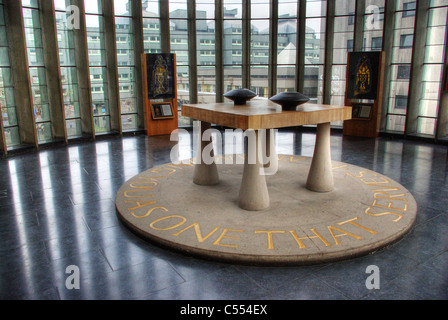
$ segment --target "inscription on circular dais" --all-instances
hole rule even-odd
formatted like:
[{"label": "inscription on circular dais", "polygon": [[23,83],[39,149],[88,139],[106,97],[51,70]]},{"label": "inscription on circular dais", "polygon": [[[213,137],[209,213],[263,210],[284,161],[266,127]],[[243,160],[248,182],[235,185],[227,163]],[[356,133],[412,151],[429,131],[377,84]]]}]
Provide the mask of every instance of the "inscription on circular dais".
[{"label": "inscription on circular dais", "polygon": [[398,183],[383,175],[357,166],[333,161],[334,191],[327,193],[316,193],[306,189],[306,181],[312,158],[279,154],[279,169],[276,174],[266,176],[270,197],[270,208],[255,212],[239,209],[238,196],[243,170],[237,155],[217,158],[220,184],[212,186],[200,186],[193,183],[193,163],[167,164],[147,170],[127,181],[119,190],[116,197],[117,214],[128,227],[146,239],[169,248],[200,257],[236,263],[263,265],[294,265],[319,263],[350,258],[377,250],[397,240],[410,230],[416,218],[417,206],[412,194]]}]

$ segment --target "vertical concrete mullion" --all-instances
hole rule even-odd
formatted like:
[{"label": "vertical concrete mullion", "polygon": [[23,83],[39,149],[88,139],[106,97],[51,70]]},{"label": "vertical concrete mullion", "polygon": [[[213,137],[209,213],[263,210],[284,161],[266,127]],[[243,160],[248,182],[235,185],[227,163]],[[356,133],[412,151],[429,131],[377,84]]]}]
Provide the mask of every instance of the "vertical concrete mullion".
[{"label": "vertical concrete mullion", "polygon": [[216,74],[216,102],[224,102],[224,96],[223,98],[224,90],[224,47],[223,14],[223,0],[215,0],[215,40]]},{"label": "vertical concrete mullion", "polygon": [[131,7],[132,11],[133,31],[134,59],[134,67],[135,77],[134,77],[136,89],[136,97],[138,120],[137,127],[140,129],[144,129],[145,121],[144,117],[143,102],[143,86],[142,81],[138,81],[138,79],[142,79],[142,62],[140,58],[143,53],[144,55],[144,43],[143,26],[143,22],[142,1],[133,1]]},{"label": "vertical concrete mullion", "polygon": [[161,49],[163,53],[170,53],[170,37],[169,16],[169,1],[161,0],[159,1],[160,19],[160,29],[162,37],[161,38]]},{"label": "vertical concrete mullion", "polygon": [[366,1],[356,1],[355,8],[355,18],[354,33],[354,37],[353,50],[356,51],[362,51],[363,47],[364,34],[365,2]]},{"label": "vertical concrete mullion", "polygon": [[46,82],[49,100],[50,109],[51,125],[54,140],[64,140],[67,144],[67,133],[65,119],[65,108],[62,90],[62,85],[58,43],[54,3],[53,1],[39,1],[40,20],[42,33],[42,38],[44,57],[44,62],[46,74]]},{"label": "vertical concrete mullion", "polygon": [[[444,89],[448,87],[447,79],[448,77],[448,47],[447,49],[448,41],[448,23],[445,27],[445,36],[444,59],[443,70],[442,75],[441,86],[439,94],[438,109],[438,115],[436,125],[436,141],[448,137],[448,92]],[[448,20],[448,13],[447,15],[447,22]]]},{"label": "vertical concrete mullion", "polygon": [[28,144],[38,148],[38,141],[35,120],[30,76],[26,42],[21,1],[13,0],[4,0],[5,18],[7,35],[14,92],[14,96],[16,104],[17,118],[21,144]]},{"label": "vertical concrete mullion", "polygon": [[324,67],[323,98],[323,104],[331,104],[331,90],[332,76],[333,54],[333,46],[334,48],[333,37],[328,36],[334,34],[335,10],[335,0],[327,0],[326,26],[325,31],[326,36],[325,39],[325,58]]},{"label": "vertical concrete mullion", "polygon": [[387,116],[390,102],[389,99],[391,93],[392,69],[392,61],[393,53],[394,37],[395,21],[396,1],[386,1],[385,6],[382,50],[386,53],[385,62],[384,85],[382,107],[381,114],[381,118],[380,131],[385,131],[387,127]]},{"label": "vertical concrete mullion", "polygon": [[250,59],[251,51],[250,53],[251,45],[251,35],[250,37],[251,29],[251,25],[250,20],[251,16],[250,9],[251,11],[250,4],[250,0],[242,0],[242,87],[250,89]]},{"label": "vertical concrete mullion", "polygon": [[296,62],[296,84],[295,84],[297,92],[304,92],[305,67],[305,44],[306,22],[306,5],[307,5],[306,1],[302,1],[300,0],[298,4],[297,34]]},{"label": "vertical concrete mullion", "polygon": [[79,28],[73,30],[74,34],[75,54],[77,74],[80,111],[81,126],[82,134],[95,140],[94,116],[93,113],[90,74],[87,35],[85,11],[84,0],[71,0],[71,4],[77,7],[80,15]]},{"label": "vertical concrete mullion", "polygon": [[108,95],[111,131],[122,134],[121,115],[121,110],[118,75],[117,58],[116,36],[114,10],[114,1],[110,0],[102,0],[104,28],[106,61],[107,71]]},{"label": "vertical concrete mullion", "polygon": [[278,0],[275,0],[270,2],[270,30],[269,34],[270,40],[269,54],[268,77],[268,91],[269,97],[274,96],[277,92],[277,62],[278,32]]},{"label": "vertical concrete mullion", "polygon": [[197,49],[196,26],[196,0],[188,0],[187,10],[188,38],[188,44],[189,66],[189,89],[190,103],[194,104],[198,102],[198,90],[197,67]]},{"label": "vertical concrete mullion", "polygon": [[414,34],[412,54],[408,101],[405,128],[405,135],[413,134],[417,133],[418,125],[418,118],[423,81],[422,80],[424,73],[423,66],[424,64],[427,30],[430,0],[419,0],[417,4],[414,28]]}]

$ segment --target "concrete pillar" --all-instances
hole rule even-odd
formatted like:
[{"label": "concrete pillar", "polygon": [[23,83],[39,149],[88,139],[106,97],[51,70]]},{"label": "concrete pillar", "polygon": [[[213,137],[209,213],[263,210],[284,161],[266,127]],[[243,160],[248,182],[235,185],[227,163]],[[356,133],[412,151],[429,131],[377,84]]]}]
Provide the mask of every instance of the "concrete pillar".
[{"label": "concrete pillar", "polygon": [[364,34],[365,14],[365,1],[356,1],[355,8],[355,15],[354,36],[353,51],[362,51],[363,47]]},{"label": "concrete pillar", "polygon": [[92,100],[90,74],[88,48],[84,0],[71,0],[71,4],[79,8],[80,12],[80,29],[73,29],[74,40],[75,48],[74,46],[75,53],[77,74],[79,102],[80,106],[81,129],[83,134],[95,140],[95,134],[93,113]]},{"label": "concrete pillar", "polygon": [[220,103],[225,101],[223,96],[224,90],[224,41],[223,21],[223,0],[215,0],[215,39],[216,77],[216,102]]},{"label": "concrete pillar", "polygon": [[327,0],[326,24],[325,31],[326,36],[325,39],[325,50],[323,90],[323,104],[331,104],[331,90],[332,76],[333,54],[333,42],[334,40],[332,36],[334,33],[335,9],[335,0]]},{"label": "concrete pillar", "polygon": [[188,41],[189,75],[189,97],[190,103],[195,104],[198,102],[197,65],[197,49],[196,26],[196,0],[189,0],[187,9],[188,19]]},{"label": "concrete pillar", "polygon": [[278,40],[278,1],[271,1],[270,6],[270,22],[269,27],[270,31],[269,36],[269,40],[270,44],[269,49],[269,54],[268,77],[269,80],[268,85],[269,97],[276,95],[277,91],[277,60],[278,52],[277,54]]},{"label": "concrete pillar", "polygon": [[162,36],[161,39],[161,47],[162,53],[169,53],[170,51],[170,38],[169,17],[169,1],[159,1],[160,19],[160,31]]},{"label": "concrete pillar", "polygon": [[413,134],[417,133],[418,127],[418,121],[420,105],[420,101],[422,94],[423,84],[424,68],[423,68],[425,56],[426,46],[427,30],[429,11],[430,0],[421,0],[417,2],[414,29],[414,34],[412,51],[411,70],[409,84],[409,90],[407,106],[407,110],[405,128],[405,135]]},{"label": "concrete pillar", "polygon": [[250,10],[251,10],[250,5],[250,0],[242,0],[242,87],[250,89],[250,29],[251,28],[250,21],[250,15],[251,17]]},{"label": "concrete pillar", "polygon": [[193,176],[193,182],[198,185],[215,185],[219,183],[219,177],[216,164],[214,160],[210,163],[206,163],[203,158],[204,150],[206,150],[208,155],[214,158],[214,154],[211,135],[209,141],[203,141],[204,133],[207,130],[211,129],[211,124],[206,122],[201,122],[200,127],[201,125],[200,133],[198,139],[197,149],[197,153]]},{"label": "concrete pillar", "polygon": [[388,110],[390,102],[389,100],[391,89],[390,83],[392,79],[392,74],[391,69],[393,54],[395,21],[396,1],[386,1],[385,5],[385,9],[383,29],[383,36],[382,49],[385,53],[385,66],[384,83],[385,85],[383,90],[382,103],[381,118],[380,131],[385,131],[387,124],[387,118]]},{"label": "concrete pillar", "polygon": [[114,8],[114,1],[108,0],[102,0],[104,28],[104,41],[106,57],[108,93],[108,98],[110,117],[110,122],[111,132],[122,134],[121,115],[121,109],[118,74],[117,61],[117,53]]},{"label": "concrete pillar", "polygon": [[31,84],[29,72],[29,67],[26,42],[24,27],[21,1],[13,0],[4,0],[5,17],[7,26],[6,30],[8,39],[9,52],[16,107],[17,120],[19,125],[19,131],[22,146],[28,144],[38,148],[38,141],[36,129],[31,88]]},{"label": "concrete pillar", "polygon": [[[444,62],[442,76],[440,92],[439,97],[438,118],[436,130],[436,141],[443,139],[448,139],[448,92],[443,89],[448,87],[447,79],[448,77],[448,50],[446,46],[444,48]],[[445,34],[445,44],[448,44],[448,25],[447,23]]]},{"label": "concrete pillar", "polygon": [[300,92],[304,92],[305,66],[305,43],[306,21],[306,8],[307,4],[306,1],[299,1],[298,6],[297,32],[296,64],[296,91]]},{"label": "concrete pillar", "polygon": [[144,104],[143,99],[143,82],[138,80],[143,78],[142,65],[142,61],[140,58],[144,52],[143,20],[142,3],[141,1],[132,1],[131,8],[132,12],[133,34],[133,40],[135,75],[136,97],[138,120],[137,124],[139,129],[144,129],[145,123],[145,119],[143,107]]},{"label": "concrete pillar", "polygon": [[40,19],[42,34],[44,60],[46,75],[46,83],[50,108],[50,115],[53,140],[62,140],[67,144],[67,133],[65,119],[65,107],[62,90],[62,84],[59,59],[59,53],[55,14],[54,1],[39,1]]},{"label": "concrete pillar", "polygon": [[259,131],[247,130],[248,140],[245,147],[245,157],[244,170],[238,200],[240,208],[250,211],[260,211],[268,208],[270,204],[270,199],[265,177],[263,165],[260,160],[262,159],[260,151],[262,147]]},{"label": "concrete pillar", "polygon": [[317,124],[316,144],[313,157],[306,185],[309,190],[317,192],[329,192],[333,190],[334,186],[331,157],[331,140],[330,123]]}]

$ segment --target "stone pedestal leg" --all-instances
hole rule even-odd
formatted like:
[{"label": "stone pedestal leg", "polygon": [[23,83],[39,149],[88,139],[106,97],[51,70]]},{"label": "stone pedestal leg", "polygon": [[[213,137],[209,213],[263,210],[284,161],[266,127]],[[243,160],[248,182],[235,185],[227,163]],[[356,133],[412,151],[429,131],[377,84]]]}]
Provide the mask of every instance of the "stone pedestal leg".
[{"label": "stone pedestal leg", "polygon": [[306,185],[309,190],[319,192],[329,192],[333,190],[334,186],[331,157],[331,147],[330,140],[331,136],[330,131],[330,123],[325,123],[317,125],[316,143],[313,157]]},{"label": "stone pedestal leg", "polygon": [[263,156],[264,158],[264,162],[263,160],[265,171],[265,175],[274,175],[278,170],[278,158],[275,138],[275,134],[276,130],[274,129],[267,129],[266,132],[266,143],[263,149],[264,149]]},{"label": "stone pedestal leg", "polygon": [[[210,135],[210,141],[202,141],[202,138],[205,131],[211,128],[211,124],[206,122],[201,122],[201,128],[199,136],[198,147],[193,177],[193,182],[198,185],[214,185],[219,183],[219,177],[215,161],[214,160],[214,153],[212,145],[208,145],[213,143]],[[205,148],[206,150],[206,155],[211,157],[211,159],[203,159],[203,154]]]},{"label": "stone pedestal leg", "polygon": [[248,141],[245,148],[245,160],[243,176],[239,194],[239,207],[246,210],[253,211],[259,211],[268,208],[270,204],[269,195],[265,178],[263,165],[261,161],[261,145],[258,131],[251,131],[247,130],[248,135],[254,134],[252,137],[248,137]]}]

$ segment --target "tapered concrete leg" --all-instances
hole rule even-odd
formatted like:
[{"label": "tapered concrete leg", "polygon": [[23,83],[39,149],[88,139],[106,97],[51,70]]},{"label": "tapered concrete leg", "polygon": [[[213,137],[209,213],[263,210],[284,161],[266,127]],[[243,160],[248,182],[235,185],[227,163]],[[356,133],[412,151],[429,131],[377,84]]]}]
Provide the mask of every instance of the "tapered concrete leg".
[{"label": "tapered concrete leg", "polygon": [[[263,165],[261,161],[261,145],[258,131],[249,130],[245,133],[248,135],[248,141],[245,148],[245,159],[244,170],[239,195],[239,207],[246,210],[253,211],[258,211],[263,210],[269,207],[270,203],[269,195],[265,178]],[[249,136],[253,134],[252,138]]]},{"label": "tapered concrete leg", "polygon": [[[211,128],[211,124],[206,122],[201,122],[201,128],[199,136],[198,147],[196,159],[193,176],[193,182],[198,185],[215,185],[219,183],[219,177],[218,172],[214,158],[214,154],[211,136],[209,141],[203,141],[204,132]],[[207,156],[206,160],[203,156]]]},{"label": "tapered concrete leg", "polygon": [[331,157],[331,147],[330,140],[331,136],[330,131],[330,123],[325,123],[317,125],[316,143],[313,158],[306,185],[309,190],[319,192],[329,192],[333,190],[334,186]]},{"label": "tapered concrete leg", "polygon": [[274,129],[266,129],[266,142],[263,148],[263,152],[264,162],[263,160],[265,171],[265,175],[274,175],[278,170],[278,158],[275,138],[275,134],[276,130]]}]

